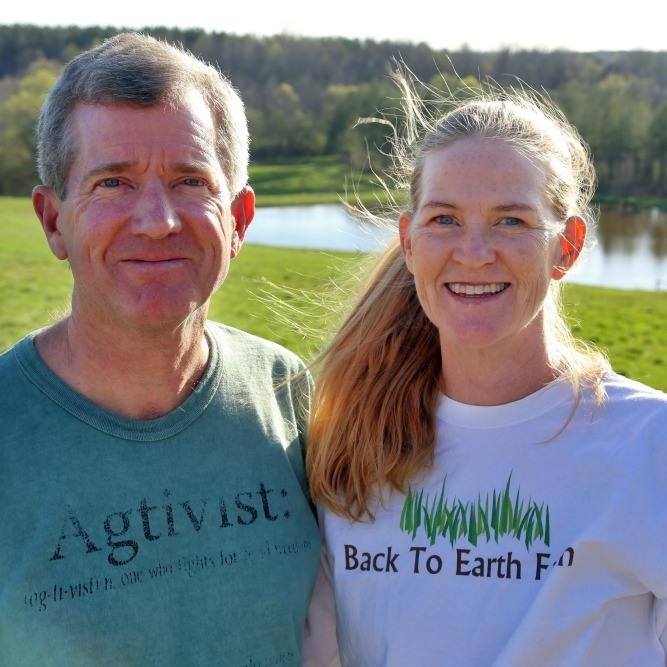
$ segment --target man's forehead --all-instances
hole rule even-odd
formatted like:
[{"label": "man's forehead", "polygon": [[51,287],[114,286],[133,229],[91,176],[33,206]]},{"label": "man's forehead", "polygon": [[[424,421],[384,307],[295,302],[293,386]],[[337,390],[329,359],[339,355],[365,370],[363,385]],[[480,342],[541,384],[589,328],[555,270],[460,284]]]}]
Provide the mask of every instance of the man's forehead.
[{"label": "man's forehead", "polygon": [[79,159],[87,163],[116,162],[132,161],[138,159],[147,151],[154,155],[159,153],[169,157],[169,161],[197,162],[217,160],[214,122],[211,113],[200,93],[191,90],[176,106],[162,103],[147,107],[138,106],[125,103],[99,104],[78,104],[73,111],[70,132],[70,139]]},{"label": "man's forehead", "polygon": [[[132,104],[125,101],[98,103],[88,103],[80,102],[75,105],[71,115],[71,129],[76,135],[91,129],[96,133],[107,131],[111,133],[120,129],[129,136],[136,124],[144,121],[150,125],[155,125],[157,134],[166,126],[172,126],[175,131],[189,132],[195,135],[215,135],[215,124],[209,107],[200,92],[190,88],[180,96],[178,102],[174,103],[160,101],[150,106]],[[145,134],[146,127],[141,127],[141,135]]]}]

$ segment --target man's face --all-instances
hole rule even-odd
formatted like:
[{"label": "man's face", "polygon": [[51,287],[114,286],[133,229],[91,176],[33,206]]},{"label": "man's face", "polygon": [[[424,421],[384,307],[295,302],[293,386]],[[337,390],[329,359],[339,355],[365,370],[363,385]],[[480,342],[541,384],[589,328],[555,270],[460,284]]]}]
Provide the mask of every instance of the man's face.
[{"label": "man's face", "polygon": [[43,209],[35,203],[53,251],[59,258],[69,260],[74,279],[73,312],[95,323],[113,322],[136,328],[176,327],[197,311],[205,310],[208,300],[227,275],[230,260],[237,252],[254,210],[252,191],[242,193],[233,203],[215,148],[215,134],[212,116],[200,93],[191,90],[176,109],[163,106],[141,108],[124,105],[80,105],[73,111],[71,137],[77,153],[68,175],[66,199],[60,202],[50,193],[55,211],[51,230],[45,221]]}]

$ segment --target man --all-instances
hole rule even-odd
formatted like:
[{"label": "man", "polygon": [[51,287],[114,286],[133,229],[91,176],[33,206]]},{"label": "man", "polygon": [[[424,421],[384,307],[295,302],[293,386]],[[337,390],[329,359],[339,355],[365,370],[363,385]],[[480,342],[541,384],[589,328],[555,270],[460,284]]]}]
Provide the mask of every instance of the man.
[{"label": "man", "polygon": [[247,183],[248,137],[242,102],[228,82],[215,70],[183,51],[139,34],[121,34],[72,60],[44,103],[38,127],[39,186],[33,191],[33,203],[54,256],[70,263],[74,281],[71,312],[63,321],[26,337],[0,358],[0,413],[4,416],[0,447],[0,502],[3,510],[0,546],[0,665],[300,665],[302,628],[319,560],[318,532],[307,497],[303,461],[303,439],[308,389],[299,360],[281,347],[206,320],[210,297],[223,281],[254,214],[254,195]]}]

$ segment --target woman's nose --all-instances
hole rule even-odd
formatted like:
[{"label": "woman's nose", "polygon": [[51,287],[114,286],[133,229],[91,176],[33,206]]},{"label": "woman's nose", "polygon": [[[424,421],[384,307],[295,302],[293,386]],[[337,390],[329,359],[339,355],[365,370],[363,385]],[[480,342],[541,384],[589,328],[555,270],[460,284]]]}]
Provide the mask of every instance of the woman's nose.
[{"label": "woman's nose", "polygon": [[476,227],[469,227],[463,229],[458,239],[452,255],[454,260],[467,266],[474,267],[482,266],[494,262],[496,258],[496,252],[495,245],[488,230]]}]

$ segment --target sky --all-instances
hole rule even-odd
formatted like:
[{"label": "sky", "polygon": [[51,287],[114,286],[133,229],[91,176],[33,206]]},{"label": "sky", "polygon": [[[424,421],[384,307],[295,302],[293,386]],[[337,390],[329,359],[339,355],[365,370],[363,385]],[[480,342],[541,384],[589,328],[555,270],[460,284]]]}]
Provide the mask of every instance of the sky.
[{"label": "sky", "polygon": [[405,2],[370,2],[366,0],[337,0],[333,2],[306,0],[259,1],[255,0],[219,0],[215,2],[170,2],[166,0],[116,0],[101,2],[76,0],[61,2],[50,0],[5,2],[0,17],[2,24],[29,23],[48,26],[63,25],[94,25],[136,28],[156,25],[181,28],[202,28],[206,30],[242,34],[268,35],[280,33],[307,36],[341,36],[349,38],[425,42],[435,48],[458,49],[464,44],[475,50],[496,50],[500,48],[563,48],[574,51],[617,50],[667,50],[667,32],[664,28],[667,11],[662,0],[634,0],[630,3],[612,3],[599,0],[564,0],[541,2],[537,0],[507,0],[503,2],[484,0],[409,0]]}]

